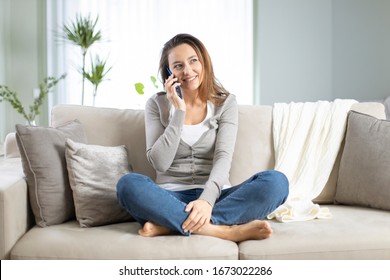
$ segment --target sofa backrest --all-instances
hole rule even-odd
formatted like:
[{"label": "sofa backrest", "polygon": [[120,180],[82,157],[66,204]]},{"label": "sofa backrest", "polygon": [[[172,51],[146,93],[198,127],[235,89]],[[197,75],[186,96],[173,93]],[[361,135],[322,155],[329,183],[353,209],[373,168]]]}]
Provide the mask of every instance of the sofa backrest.
[{"label": "sofa backrest", "polygon": [[88,144],[92,144],[106,146],[114,146],[125,145],[128,150],[129,160],[135,172],[144,174],[154,179],[155,173],[153,169],[149,164],[146,158],[144,111],[142,110],[104,108],[75,105],[59,105],[52,108],[51,121],[51,125],[55,127],[65,123],[76,119],[80,121],[84,128],[86,133]]},{"label": "sofa backrest", "polygon": [[[59,105],[52,108],[51,125],[55,127],[75,119],[78,119],[82,124],[85,130],[89,144],[93,144],[107,146],[126,145],[129,152],[129,159],[135,172],[145,174],[155,179],[155,172],[146,160],[144,110],[102,108],[74,105]],[[274,163],[271,127],[272,123],[272,106],[261,106],[239,105],[239,127],[236,145],[231,172],[231,180],[232,184],[238,184],[254,173],[262,170],[271,169]]]},{"label": "sofa backrest", "polygon": [[[144,111],[142,110],[102,108],[74,105],[58,105],[52,109],[51,123],[55,127],[72,120],[77,119],[83,124],[89,144],[108,146],[124,145],[128,148],[130,161],[135,172],[155,178],[155,173],[146,158]],[[239,123],[237,140],[230,175],[230,180],[233,185],[240,183],[255,173],[264,170],[273,169],[275,160],[274,153],[272,131],[272,106],[256,105],[239,105]],[[328,182],[322,193],[316,198],[315,203],[332,203],[336,189],[339,162],[341,157],[341,150]],[[352,109],[381,118],[385,118],[384,107],[382,103],[359,103],[354,105]]]}]

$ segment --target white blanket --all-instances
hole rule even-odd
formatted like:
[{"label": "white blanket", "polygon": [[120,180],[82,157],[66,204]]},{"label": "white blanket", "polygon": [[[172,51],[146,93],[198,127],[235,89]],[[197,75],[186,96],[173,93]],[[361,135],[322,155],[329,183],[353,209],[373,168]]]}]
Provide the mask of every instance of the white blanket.
[{"label": "white blanket", "polygon": [[273,132],[275,152],[275,169],[281,171],[288,177],[290,185],[288,200],[268,216],[269,220],[274,218],[282,222],[303,221],[318,218],[331,218],[331,214],[327,208],[322,208],[312,202],[321,192],[328,180],[337,156],[345,131],[347,114],[355,100],[343,100],[337,99],[332,102],[324,101],[300,103],[275,103],[273,110]]}]

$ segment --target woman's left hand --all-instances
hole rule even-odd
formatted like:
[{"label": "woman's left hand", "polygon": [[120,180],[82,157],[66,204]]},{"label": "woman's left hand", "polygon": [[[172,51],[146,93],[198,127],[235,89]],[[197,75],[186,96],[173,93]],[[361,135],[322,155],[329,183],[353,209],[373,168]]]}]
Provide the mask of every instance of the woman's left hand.
[{"label": "woman's left hand", "polygon": [[201,231],[201,229],[205,224],[209,222],[211,218],[212,208],[212,207],[207,201],[203,200],[196,200],[191,202],[186,206],[185,211],[187,212],[191,212],[190,214],[184,222],[182,226],[183,230],[186,232],[190,232]]}]

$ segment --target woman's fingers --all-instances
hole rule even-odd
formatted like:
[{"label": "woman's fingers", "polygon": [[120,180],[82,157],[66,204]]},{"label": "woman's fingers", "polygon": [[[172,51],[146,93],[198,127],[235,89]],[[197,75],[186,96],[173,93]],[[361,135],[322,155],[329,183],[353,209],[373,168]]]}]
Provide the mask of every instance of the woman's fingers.
[{"label": "woman's fingers", "polygon": [[204,224],[199,224],[200,220],[201,222],[202,217],[201,215],[193,213],[191,213],[189,217],[187,219],[188,223],[184,226],[184,224],[183,223],[183,228],[185,232],[192,232],[196,230],[198,228]]},{"label": "woman's fingers", "polygon": [[167,93],[167,97],[171,104],[176,108],[180,109],[184,111],[186,110],[186,108],[185,104],[181,98],[177,95],[176,88],[180,86],[180,85],[181,84],[176,81],[179,80],[171,75],[166,81],[164,84],[165,89]]},{"label": "woman's fingers", "polygon": [[177,82],[178,80],[178,79],[172,75],[168,77],[168,78],[165,82],[164,86],[167,92],[171,94],[176,93],[176,87],[181,85]]},{"label": "woman's fingers", "polygon": [[192,211],[191,212],[190,214],[184,222],[182,226],[184,231],[187,232],[189,231],[192,232],[199,230],[203,226],[210,220],[211,216],[212,207],[209,203],[203,200],[196,200],[191,202],[186,206],[185,211],[188,212]]}]

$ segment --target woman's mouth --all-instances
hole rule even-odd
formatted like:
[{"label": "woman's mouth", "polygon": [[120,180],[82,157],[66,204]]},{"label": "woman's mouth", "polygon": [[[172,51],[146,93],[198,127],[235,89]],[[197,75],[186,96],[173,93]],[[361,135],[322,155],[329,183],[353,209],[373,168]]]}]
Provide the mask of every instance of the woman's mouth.
[{"label": "woman's mouth", "polygon": [[183,79],[182,80],[183,83],[190,83],[194,81],[197,77],[198,76],[192,76],[194,77],[190,77]]}]

